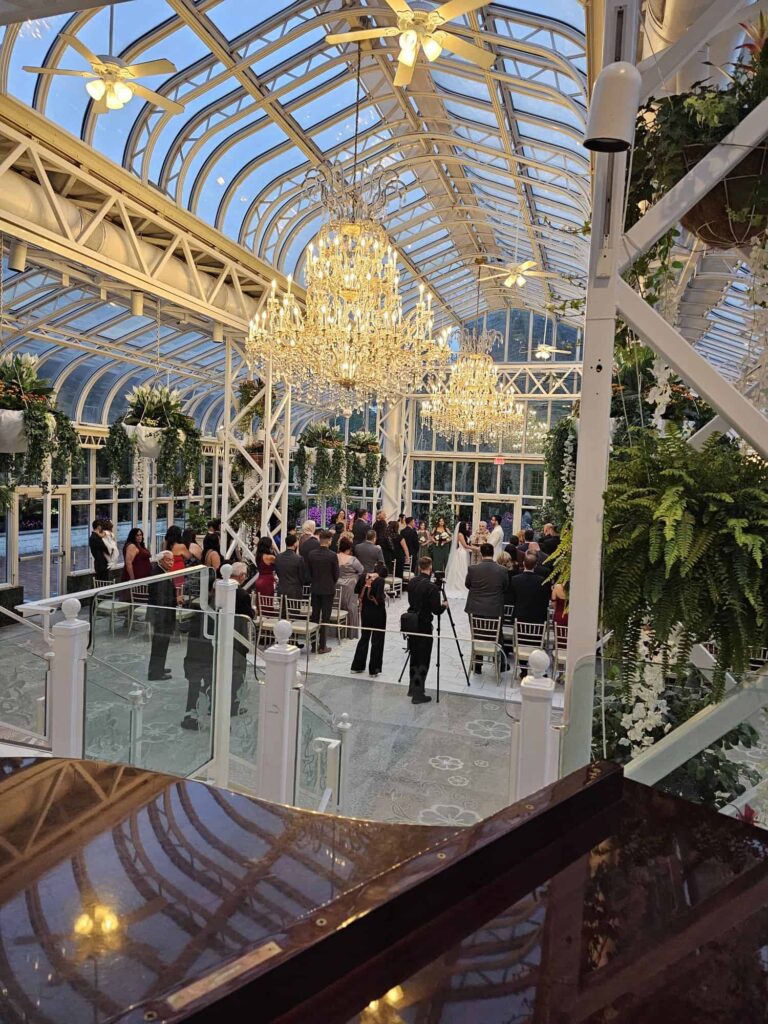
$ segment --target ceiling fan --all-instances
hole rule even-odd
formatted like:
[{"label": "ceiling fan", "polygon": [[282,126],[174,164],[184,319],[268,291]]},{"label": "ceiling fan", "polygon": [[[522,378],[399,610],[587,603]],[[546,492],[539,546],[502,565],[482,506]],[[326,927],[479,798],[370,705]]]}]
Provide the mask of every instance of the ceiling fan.
[{"label": "ceiling fan", "polygon": [[516,287],[520,288],[524,287],[528,279],[548,279],[560,277],[557,273],[544,271],[535,269],[538,265],[537,261],[531,260],[510,264],[505,267],[500,267],[496,265],[485,265],[484,269],[492,272],[482,280],[493,280],[497,278],[504,278],[503,285],[508,288]]},{"label": "ceiling fan", "polygon": [[91,66],[91,71],[25,66],[23,70],[37,74],[56,75],[88,79],[85,89],[94,101],[96,114],[122,109],[136,95],[171,113],[181,113],[185,109],[182,105],[132,80],[140,77],[171,74],[177,70],[174,64],[165,58],[129,66],[119,58],[111,55],[114,47],[114,7],[110,7],[109,55],[96,55],[75,36],[61,33],[60,37],[77,51]]},{"label": "ceiling fan", "polygon": [[536,348],[534,352],[535,358],[542,360],[548,360],[555,354],[567,354],[573,356],[573,353],[569,350],[560,349],[553,345],[545,343],[540,343]]},{"label": "ceiling fan", "polygon": [[[432,11],[412,9],[405,0],[384,0],[397,16],[397,25],[353,30],[347,32],[326,35],[326,43],[335,44],[387,37],[399,36],[398,68],[393,84],[398,87],[404,87],[411,83],[420,47],[428,61],[433,62],[439,57],[443,49],[449,50],[461,57],[486,69],[492,66],[496,58],[494,53],[467,41],[450,31],[441,30],[440,26],[467,13],[487,5],[492,0],[450,0]],[[362,7],[353,11],[345,10],[338,12],[346,17],[355,16],[368,17],[368,11]]]}]

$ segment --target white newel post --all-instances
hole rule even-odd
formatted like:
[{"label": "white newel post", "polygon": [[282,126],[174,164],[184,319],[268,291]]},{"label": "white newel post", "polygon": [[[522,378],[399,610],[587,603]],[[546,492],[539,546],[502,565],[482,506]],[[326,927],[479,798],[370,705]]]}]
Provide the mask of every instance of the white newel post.
[{"label": "white newel post", "polygon": [[349,734],[352,726],[348,713],[342,713],[337,724],[337,729],[340,735],[341,743],[341,756],[339,778],[339,789],[337,801],[339,814],[348,814],[348,794],[351,781],[349,776],[351,748],[351,739]]},{"label": "white newel post", "polygon": [[296,695],[299,648],[288,643],[292,630],[291,622],[282,619],[273,629],[277,643],[264,651],[265,679],[258,725],[257,759],[258,763],[258,796],[271,801],[286,804],[293,803],[293,784],[296,755]]},{"label": "white newel post", "polygon": [[84,751],[84,712],[85,666],[90,624],[77,618],[81,608],[80,602],[74,598],[67,598],[62,605],[64,620],[56,623],[51,629],[52,657],[50,664],[50,714],[52,755],[58,757],[82,758]]},{"label": "white newel post", "polygon": [[552,746],[558,742],[558,737],[552,726],[551,715],[555,682],[546,675],[550,661],[549,656],[543,651],[533,651],[528,659],[529,673],[521,682],[521,713],[519,729],[518,757],[515,792],[516,799],[521,799],[557,780],[556,760],[553,756]]},{"label": "white newel post", "polygon": [[217,610],[216,653],[216,665],[214,710],[213,780],[217,785],[225,787],[229,784],[230,741],[232,689],[232,667],[234,643],[235,599],[237,584],[230,580],[232,566],[224,564],[221,568],[222,579],[215,582],[215,606]]}]

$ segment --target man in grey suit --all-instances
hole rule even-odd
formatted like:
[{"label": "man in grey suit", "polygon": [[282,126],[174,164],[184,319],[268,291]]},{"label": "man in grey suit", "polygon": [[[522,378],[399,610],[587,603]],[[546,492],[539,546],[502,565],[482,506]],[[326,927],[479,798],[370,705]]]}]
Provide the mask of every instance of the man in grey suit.
[{"label": "man in grey suit", "polygon": [[[477,563],[469,566],[465,583],[469,591],[464,611],[469,615],[494,619],[503,617],[505,599],[509,583],[509,573],[505,568],[494,561],[494,549],[492,544],[486,542],[480,545],[481,560]],[[481,661],[476,661],[474,667],[476,674],[481,671]]]},{"label": "man in grey suit", "polygon": [[354,548],[354,554],[363,566],[366,573],[373,573],[377,562],[385,562],[381,546],[375,543],[376,538],[376,534],[374,530],[369,530],[364,541],[357,544]]},{"label": "man in grey suit", "polygon": [[275,571],[278,578],[276,591],[278,595],[294,599],[301,599],[303,595],[303,588],[305,583],[309,582],[308,572],[305,561],[297,552],[297,536],[292,533],[286,536],[285,545],[285,550],[278,555],[275,561]]}]

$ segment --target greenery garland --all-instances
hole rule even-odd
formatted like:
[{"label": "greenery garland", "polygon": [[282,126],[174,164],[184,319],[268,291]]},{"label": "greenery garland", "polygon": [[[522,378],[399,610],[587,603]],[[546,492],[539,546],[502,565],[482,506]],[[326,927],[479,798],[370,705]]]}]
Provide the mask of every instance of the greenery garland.
[{"label": "greenery garland", "polygon": [[346,472],[346,479],[347,487],[354,486],[361,486],[365,483],[374,487],[379,486],[387,467],[387,462],[381,451],[376,434],[371,432],[359,431],[350,435],[347,447]]},{"label": "greenery garland", "polygon": [[105,451],[105,458],[111,475],[118,484],[131,483],[132,461],[138,451],[135,435],[129,438],[124,429],[125,425],[161,428],[161,444],[156,467],[158,483],[168,494],[179,495],[188,493],[193,481],[198,478],[203,459],[201,434],[191,418],[182,412],[180,393],[163,386],[158,387],[143,385],[136,388],[126,396],[129,406],[128,411],[110,426]]},{"label": "greenery garland", "polygon": [[[327,497],[341,493],[345,485],[346,457],[343,438],[340,431],[325,424],[312,424],[305,429],[298,439],[296,452],[293,460],[296,467],[296,479],[302,489],[306,486],[311,465],[313,476],[314,487],[318,496]],[[314,449],[314,463],[310,464],[310,458],[307,449]]]},{"label": "greenery garland", "polygon": [[50,480],[64,483],[71,471],[82,463],[83,459],[79,436],[68,416],[56,407],[52,387],[37,375],[38,357],[26,354],[4,355],[0,362],[0,409],[24,413],[24,429],[27,445],[26,452],[16,454],[0,453],[0,472],[6,473],[9,489],[19,485],[32,486],[47,485],[46,470],[50,462]]},{"label": "greenery garland", "polygon": [[573,506],[573,494],[575,483],[575,467],[577,451],[576,422],[574,417],[563,417],[548,431],[543,445],[544,463],[547,479],[548,500],[544,522],[551,521],[561,527],[572,520]]}]

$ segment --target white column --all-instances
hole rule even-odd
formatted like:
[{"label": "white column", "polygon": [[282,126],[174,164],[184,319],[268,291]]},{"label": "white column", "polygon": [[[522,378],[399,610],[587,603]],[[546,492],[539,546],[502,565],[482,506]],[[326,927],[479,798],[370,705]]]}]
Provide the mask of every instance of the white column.
[{"label": "white column", "polygon": [[338,809],[338,814],[349,814],[348,795],[352,782],[350,774],[351,741],[350,732],[352,725],[348,713],[342,713],[337,724],[337,729],[340,735],[341,745],[341,760],[339,776],[339,791],[337,795]]},{"label": "white column", "polygon": [[265,678],[258,723],[257,759],[258,767],[257,795],[268,800],[285,804],[293,803],[293,786],[296,757],[296,719],[295,715],[298,661],[300,654],[299,648],[288,643],[292,628],[291,623],[284,620],[275,625],[274,631],[277,643],[263,652],[265,667]]},{"label": "white column", "polygon": [[64,620],[56,623],[51,629],[52,657],[50,664],[49,689],[52,755],[58,757],[82,758],[84,750],[84,710],[85,666],[90,624],[77,618],[81,608],[80,602],[74,598],[66,598],[62,604]]},{"label": "white column", "polygon": [[528,659],[529,673],[521,682],[521,714],[519,728],[518,757],[515,790],[515,799],[522,799],[557,780],[556,763],[552,748],[558,741],[558,735],[552,727],[551,716],[555,682],[546,675],[550,659],[544,651],[533,651]]},{"label": "white column", "polygon": [[[595,652],[599,619],[603,511],[611,433],[610,414],[616,311],[616,278],[623,218],[627,153],[596,153],[593,214],[585,327],[585,338],[574,503],[569,632],[567,655],[564,720],[567,728],[564,738],[563,771],[567,774],[590,761],[594,692]],[[636,0],[613,0],[607,4],[603,66],[620,59],[634,63],[639,20]]]},{"label": "white column", "polygon": [[51,567],[51,518],[52,508],[50,480],[43,479],[43,508],[42,512],[43,524],[42,582],[42,598],[46,599],[51,597],[50,579]]},{"label": "white column", "polygon": [[215,649],[216,669],[214,693],[213,780],[219,786],[226,787],[229,781],[230,741],[232,689],[232,664],[234,643],[235,599],[237,584],[230,580],[232,567],[224,564],[221,568],[222,579],[215,582],[215,606],[217,610],[217,623]]},{"label": "white column", "polygon": [[400,399],[397,403],[388,405],[383,421],[382,452],[388,463],[382,482],[381,497],[381,506],[386,512],[389,518],[396,518],[402,507],[403,496],[402,491],[403,428],[404,420],[404,399]]},{"label": "white column", "polygon": [[141,517],[142,529],[144,533],[144,541],[147,547],[156,555],[154,548],[155,539],[152,530],[151,516],[150,512],[151,488],[150,463],[148,459],[142,457],[142,510]]}]

